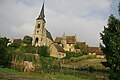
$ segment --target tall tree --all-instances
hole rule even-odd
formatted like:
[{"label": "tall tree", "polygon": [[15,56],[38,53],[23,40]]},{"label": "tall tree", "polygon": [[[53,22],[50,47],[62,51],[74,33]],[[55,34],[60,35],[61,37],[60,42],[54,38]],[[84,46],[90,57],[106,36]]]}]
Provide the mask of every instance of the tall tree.
[{"label": "tall tree", "polygon": [[26,35],[25,37],[24,35],[23,42],[24,44],[31,45],[32,43],[32,37]]},{"label": "tall tree", "polygon": [[120,71],[120,20],[115,18],[113,15],[111,15],[108,20],[108,27],[106,27],[108,28],[104,27],[104,30],[101,34],[100,32],[102,42],[104,43],[102,45],[101,43],[101,48],[102,50],[106,55],[107,62],[111,70],[115,72]]}]

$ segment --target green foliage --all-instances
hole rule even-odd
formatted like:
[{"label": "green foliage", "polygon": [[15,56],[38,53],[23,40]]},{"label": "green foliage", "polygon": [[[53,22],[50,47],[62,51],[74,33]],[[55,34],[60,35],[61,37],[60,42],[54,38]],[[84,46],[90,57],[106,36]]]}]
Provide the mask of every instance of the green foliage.
[{"label": "green foliage", "polygon": [[42,66],[42,72],[49,72],[51,68],[51,63],[52,63],[54,59],[50,57],[50,53],[48,53],[48,47],[46,46],[40,46],[42,47],[37,47],[38,53],[40,56],[40,62]]},{"label": "green foliage", "polygon": [[72,57],[78,57],[83,55],[79,52],[80,53],[70,52],[67,51],[66,53],[66,57],[64,58],[69,59]]},{"label": "green foliage", "polygon": [[80,43],[77,43],[74,45],[75,49],[80,49],[80,52],[83,54],[88,54],[88,47],[85,43],[85,45],[81,45]]},{"label": "green foliage", "polygon": [[8,46],[10,47],[19,48],[21,45],[22,44],[18,42],[14,42],[10,45]]},{"label": "green foliage", "polygon": [[25,46],[22,44],[19,48],[22,52],[27,53],[36,53],[37,49],[36,47],[29,45]]},{"label": "green foliage", "polygon": [[40,58],[40,62],[42,66],[42,71],[45,72],[49,72],[51,68],[51,63],[52,63],[54,59],[50,57],[45,57],[41,56]]},{"label": "green foliage", "polygon": [[108,20],[108,27],[106,27],[108,28],[104,27],[104,31],[99,35],[101,35],[101,39],[104,45],[101,45],[101,48],[104,54],[105,53],[106,54],[106,58],[110,68],[112,70],[115,72],[119,72],[118,71],[120,72],[120,63],[119,65],[120,61],[120,20],[116,19],[113,15],[111,15]]},{"label": "green foliage", "polygon": [[75,49],[80,49],[81,48],[80,44],[77,43],[74,45]]},{"label": "green foliage", "polygon": [[24,44],[31,45],[32,43],[32,37],[26,35],[25,37],[24,35],[23,42]]},{"label": "green foliage", "polygon": [[7,47],[8,39],[4,37],[5,38],[1,37],[0,38],[0,65],[2,65],[6,66],[8,63],[8,56]]},{"label": "green foliage", "polygon": [[42,47],[37,47],[38,53],[40,56],[46,57],[50,57],[50,53],[48,53],[48,47],[46,46],[40,46]]}]

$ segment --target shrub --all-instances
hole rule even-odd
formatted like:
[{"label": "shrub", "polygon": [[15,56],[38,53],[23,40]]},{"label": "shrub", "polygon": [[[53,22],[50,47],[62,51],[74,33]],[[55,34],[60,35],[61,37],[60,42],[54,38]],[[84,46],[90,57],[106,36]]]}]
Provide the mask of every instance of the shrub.
[{"label": "shrub", "polygon": [[70,52],[67,51],[66,53],[66,57],[64,58],[69,59],[72,57],[78,57],[83,55],[79,52],[80,53]]}]

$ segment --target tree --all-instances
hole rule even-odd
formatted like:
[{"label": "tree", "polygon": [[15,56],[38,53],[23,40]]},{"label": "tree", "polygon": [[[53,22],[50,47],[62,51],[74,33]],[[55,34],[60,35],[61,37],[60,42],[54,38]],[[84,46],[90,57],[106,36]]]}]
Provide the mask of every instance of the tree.
[{"label": "tree", "polygon": [[81,47],[79,43],[77,43],[74,45],[75,49],[80,49]]},{"label": "tree", "polygon": [[2,38],[4,37],[0,37],[0,65],[5,65],[3,66],[7,65],[7,61],[8,63],[7,58],[8,60],[7,47],[8,39],[6,37]]},{"label": "tree", "polygon": [[12,44],[10,45],[9,46],[9,47],[18,48],[20,47],[23,42],[21,39],[14,39]]},{"label": "tree", "polygon": [[75,49],[80,49],[81,53],[83,54],[87,54],[88,52],[88,45],[87,45],[84,43],[77,43],[74,45]]},{"label": "tree", "polygon": [[42,47],[38,47],[38,54],[41,56],[46,57],[50,57],[50,53],[48,53],[48,47],[46,46],[40,46]]},{"label": "tree", "polygon": [[32,37],[26,35],[25,37],[24,35],[23,42],[24,44],[31,45],[32,43]]},{"label": "tree", "polygon": [[108,28],[104,27],[104,30],[101,34],[100,32],[102,42],[104,43],[102,45],[101,43],[101,48],[104,54],[105,52],[106,56],[107,62],[109,66],[112,71],[116,72],[120,71],[120,20],[115,18],[113,15],[111,15],[108,20],[108,27],[106,27]]},{"label": "tree", "polygon": [[51,67],[51,63],[53,62],[53,58],[50,57],[50,53],[48,53],[48,47],[46,46],[40,46],[42,47],[37,47],[38,51],[37,51],[40,56],[40,62],[42,66],[42,72],[49,72]]}]

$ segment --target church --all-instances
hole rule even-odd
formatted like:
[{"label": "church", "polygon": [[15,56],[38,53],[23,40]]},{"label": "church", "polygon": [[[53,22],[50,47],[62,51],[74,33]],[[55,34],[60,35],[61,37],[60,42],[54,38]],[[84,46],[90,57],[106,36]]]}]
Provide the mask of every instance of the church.
[{"label": "church", "polygon": [[54,43],[54,41],[50,32],[46,29],[45,25],[46,23],[44,11],[44,3],[43,3],[41,11],[37,19],[36,18],[36,22],[34,32],[32,39],[32,45],[37,47],[38,46],[43,46],[43,45],[48,47],[49,50],[48,50],[50,54],[50,56],[60,58],[62,58],[66,56],[66,54],[61,46],[58,45]]}]

